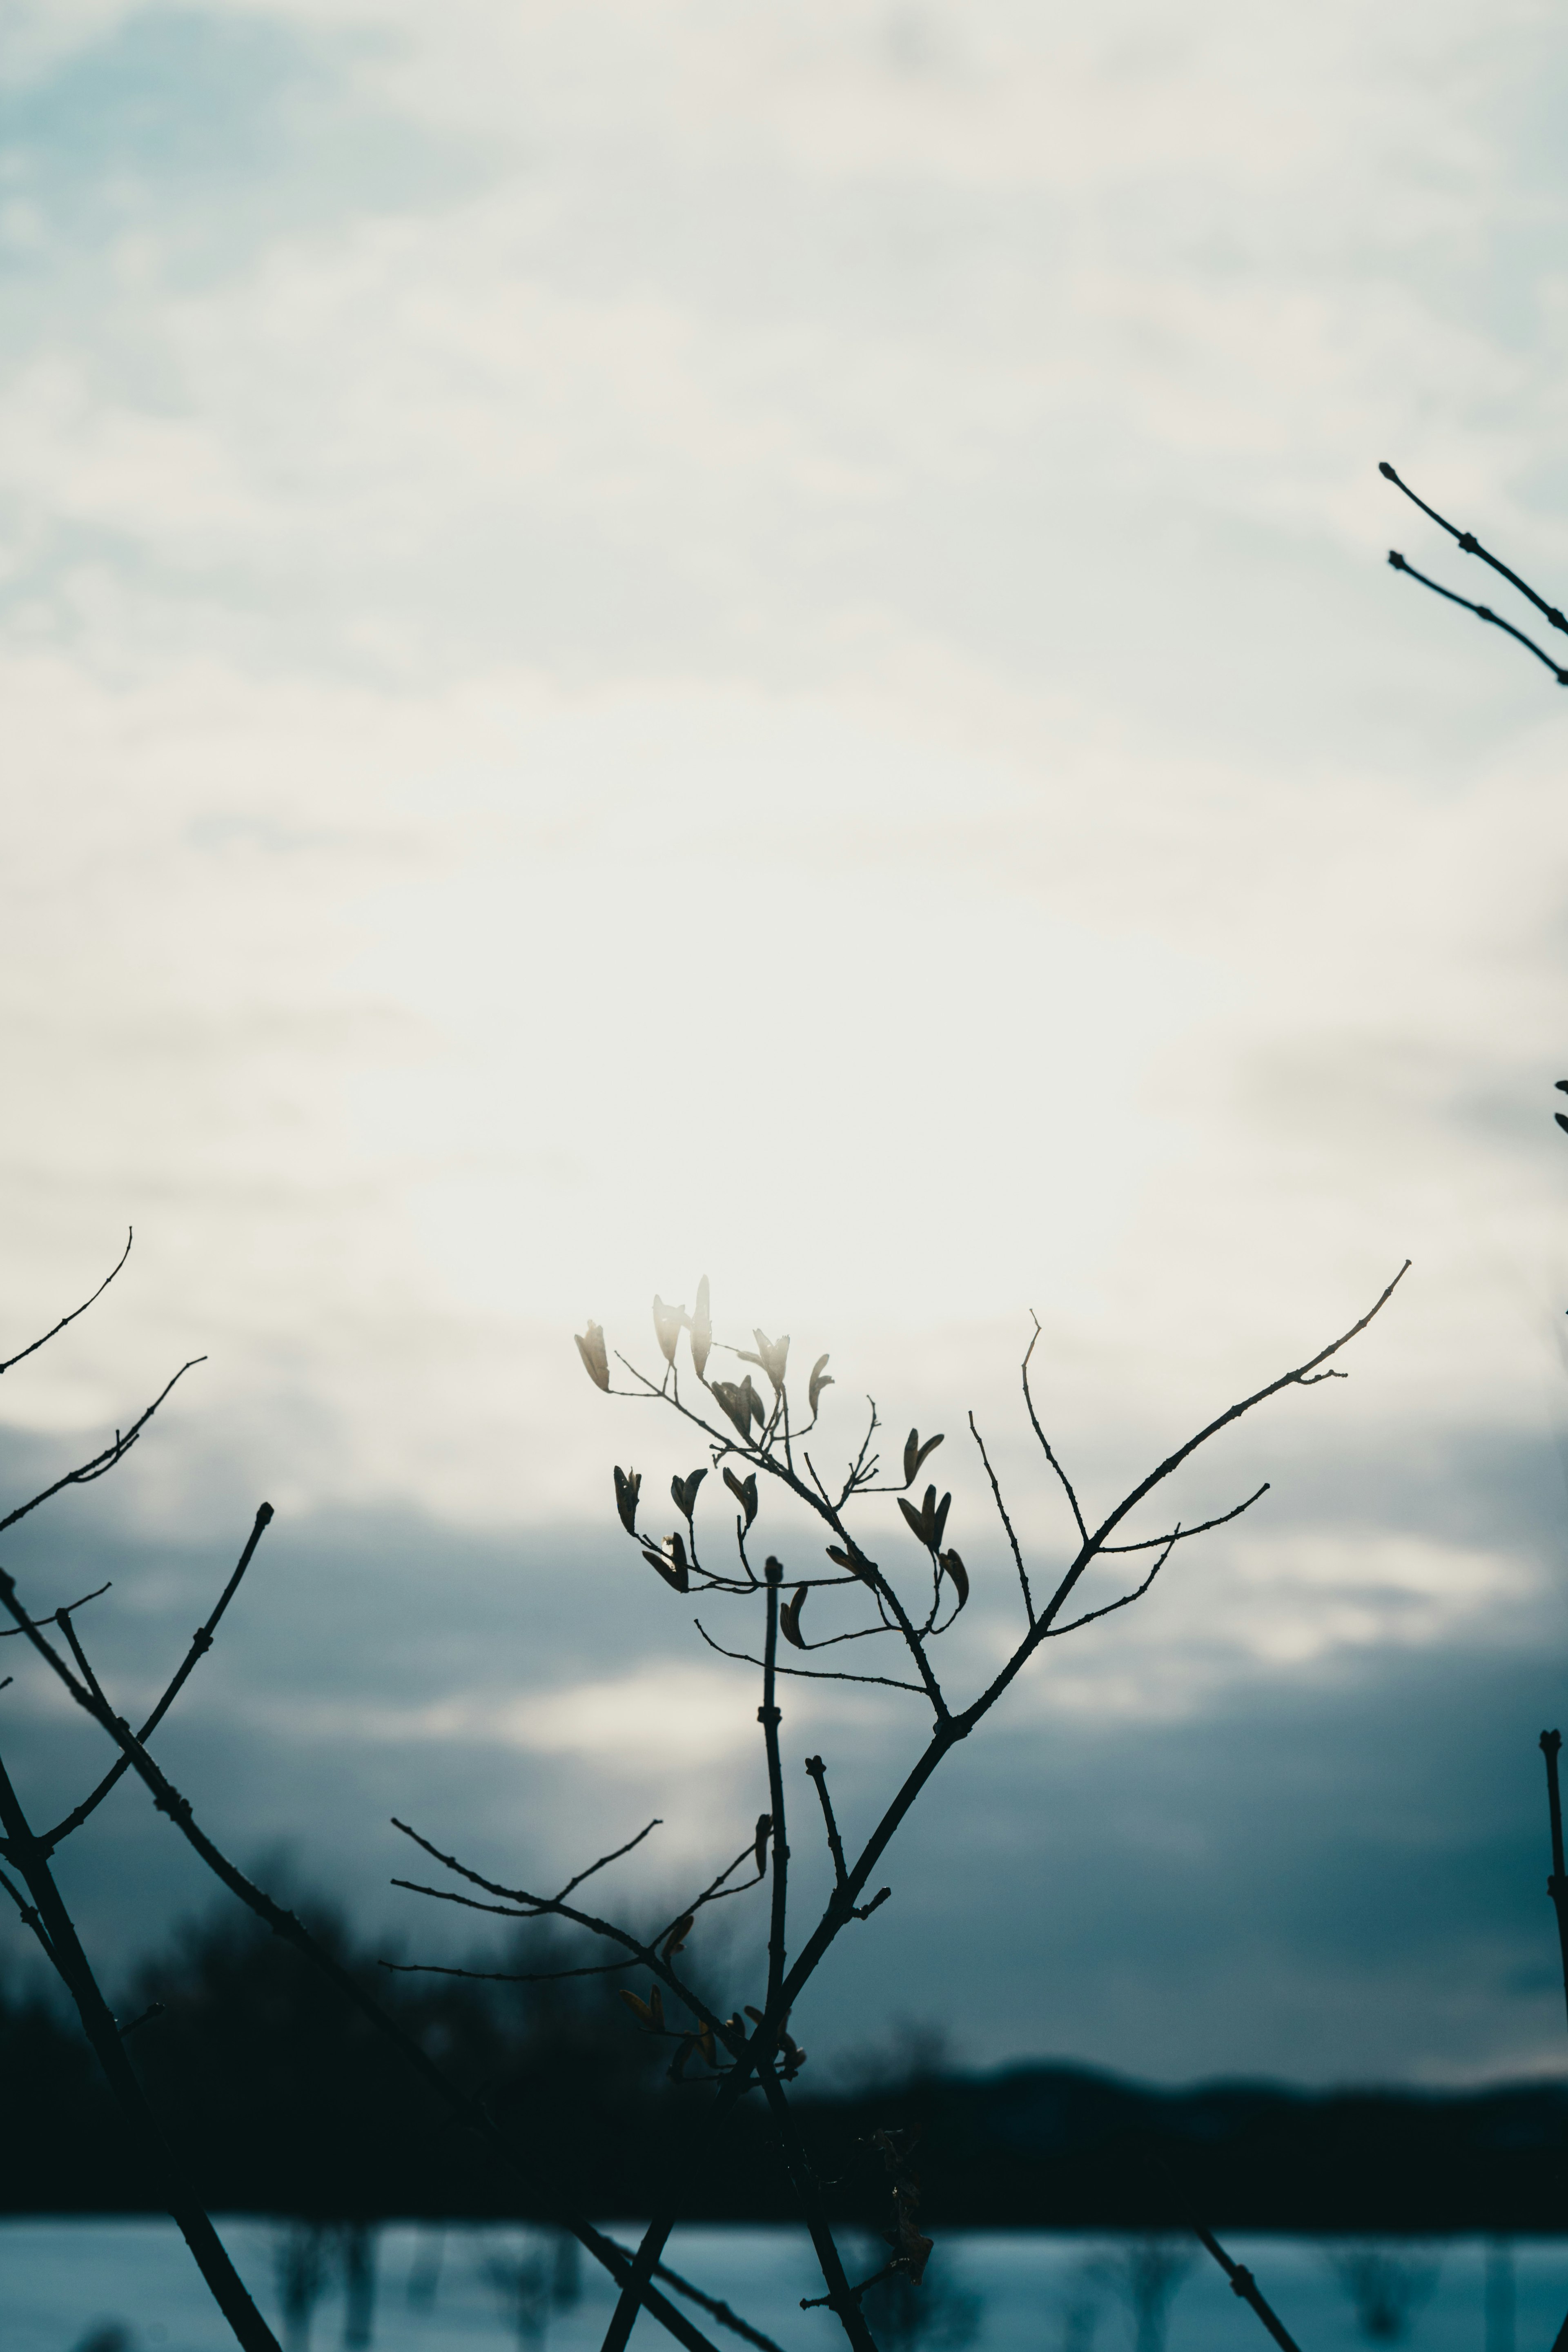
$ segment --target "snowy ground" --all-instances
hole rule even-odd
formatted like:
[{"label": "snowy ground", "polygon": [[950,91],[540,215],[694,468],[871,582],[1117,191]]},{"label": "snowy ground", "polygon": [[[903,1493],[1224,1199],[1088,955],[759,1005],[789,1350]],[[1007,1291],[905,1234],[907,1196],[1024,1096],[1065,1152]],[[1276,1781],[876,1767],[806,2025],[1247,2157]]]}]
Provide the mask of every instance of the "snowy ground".
[{"label": "snowy ground", "polygon": [[[0,2222],[0,2342],[14,2352],[221,2352],[229,2341],[172,2225],[144,2221],[29,2221]],[[598,2272],[584,2264],[576,2301],[555,2244],[542,2233],[490,2226],[433,2231],[391,2225],[379,2233],[374,2341],[378,2352],[489,2352],[515,2343],[536,2352],[589,2352],[602,2333],[610,2297]],[[943,2237],[931,2267],[919,2341],[937,2351],[1119,2352],[1136,2339],[1125,2288],[1138,2242],[1035,2233],[953,2232]],[[1523,2242],[1492,2252],[1489,2315],[1487,2248],[1466,2239],[1429,2249],[1381,2248],[1394,2265],[1437,2272],[1404,2338],[1423,2352],[1546,2352],[1568,2305],[1568,2242]],[[791,2352],[832,2346],[835,2332],[825,2313],[801,2313],[799,2297],[818,2289],[804,2239],[795,2231],[712,2228],[679,2231],[670,2249],[671,2265],[732,2305]],[[1237,2237],[1230,2250],[1252,2266],[1305,2352],[1334,2352],[1369,2340],[1327,2249],[1308,2241]],[[1182,2276],[1169,2305],[1168,2352],[1260,2352],[1268,2337],[1201,2255]],[[278,2285],[281,2227],[249,2220],[225,2224],[224,2236],[253,2293],[281,2334]],[[310,2338],[319,2352],[343,2342],[345,2309],[342,2286],[331,2279],[314,2311]]]}]

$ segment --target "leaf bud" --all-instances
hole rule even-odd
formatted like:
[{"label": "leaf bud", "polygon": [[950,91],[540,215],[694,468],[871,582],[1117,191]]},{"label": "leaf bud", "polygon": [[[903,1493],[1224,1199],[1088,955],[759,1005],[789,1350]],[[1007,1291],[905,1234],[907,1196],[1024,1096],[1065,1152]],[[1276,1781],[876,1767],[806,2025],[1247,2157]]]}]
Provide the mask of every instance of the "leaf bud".
[{"label": "leaf bud", "polygon": [[590,1319],[584,1335],[574,1335],[575,1343],[585,1370],[597,1386],[607,1392],[609,1389],[609,1371],[606,1350],[602,1326]]},{"label": "leaf bud", "polygon": [[637,1536],[636,1519],[642,1476],[634,1470],[624,1472],[616,1465],[614,1474],[616,1507],[622,1524],[628,1535]]}]

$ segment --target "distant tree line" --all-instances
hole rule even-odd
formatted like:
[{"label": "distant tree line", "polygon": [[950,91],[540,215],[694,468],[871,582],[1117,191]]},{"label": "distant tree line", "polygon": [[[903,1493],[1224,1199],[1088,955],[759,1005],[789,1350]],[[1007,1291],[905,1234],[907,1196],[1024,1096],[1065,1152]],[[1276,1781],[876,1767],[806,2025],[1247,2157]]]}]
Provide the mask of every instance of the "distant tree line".
[{"label": "distant tree line", "polygon": [[[884,2138],[916,2149],[925,2212],[933,2224],[1145,2230],[1179,2226],[1194,2209],[1230,2227],[1401,2233],[1557,2231],[1568,2204],[1568,2086],[1542,2082],[1453,2095],[1364,2092],[1316,2095],[1236,2083],[1167,2093],[1071,2067],[1029,2067],[983,2079],[942,2074],[917,2055],[903,2072],[839,2095],[798,2097],[800,2129],[836,2223],[868,2231],[881,2224],[888,2193]],[[245,1917],[218,1916],[188,1928],[130,1978],[121,2005],[147,2089],[184,2147],[207,2208],[339,2223],[391,2218],[545,2220],[431,2100],[423,2106],[385,2067],[372,2030],[306,1959]],[[374,1950],[329,1916],[310,1914],[312,1931],[345,1969],[392,2003],[405,2030],[476,2085],[500,2120],[525,2129],[572,2201],[605,2219],[640,2218],[676,2178],[682,2221],[789,2221],[793,2193],[763,2110],[742,2109],[720,2158],[701,2160],[700,2109],[682,2095],[649,2037],[626,2033],[615,1996],[596,1979],[492,1985],[466,1979],[391,1979]],[[9,2128],[0,2142],[0,2210],[56,2212],[157,2210],[156,2189],[132,2161],[118,2110],[74,2022],[48,1998],[0,1992],[0,2063]]]}]

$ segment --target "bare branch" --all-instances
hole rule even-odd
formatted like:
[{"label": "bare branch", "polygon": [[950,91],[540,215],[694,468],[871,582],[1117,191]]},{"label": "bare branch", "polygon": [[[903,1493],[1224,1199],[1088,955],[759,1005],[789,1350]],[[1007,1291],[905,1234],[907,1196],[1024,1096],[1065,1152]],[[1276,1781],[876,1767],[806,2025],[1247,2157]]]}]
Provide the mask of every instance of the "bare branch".
[{"label": "bare branch", "polygon": [[[826,1670],[797,1669],[776,1664],[775,1672],[798,1678],[836,1680],[874,1685],[908,1691],[928,1698],[931,1694],[921,1685],[879,1676],[860,1675]],[[700,1636],[708,1645],[720,1654],[735,1661],[761,1667],[763,1662],[750,1654],[731,1651],[713,1640],[697,1619],[693,1621]]]},{"label": "bare branch", "polygon": [[632,1851],[644,1841],[653,1829],[663,1824],[659,1817],[655,1817],[638,1832],[619,1848],[603,1856],[570,1880],[553,1900],[561,1902],[588,1878],[605,1867]]},{"label": "bare branch", "polygon": [[36,1352],[88,1310],[115,1278],[123,1266],[131,1252],[133,1237],[133,1227],[128,1230],[126,1243],[119,1259],[110,1273],[83,1304],[64,1317],[39,1339],[0,1363],[0,1375]]},{"label": "bare branch", "polygon": [[[1179,1527],[1168,1534],[1129,1544],[1108,1544],[1098,1547],[1102,1555],[1122,1555],[1157,1549],[1175,1540],[1186,1541],[1233,1520],[1246,1512],[1270,1489],[1269,1482],[1265,1482],[1255,1492],[1229,1511],[1189,1528]],[[1303,1385],[1315,1384],[1308,1381]]]},{"label": "bare branch", "polygon": [[1052,1625],[1047,1629],[1047,1638],[1059,1638],[1132,1603],[1144,1595],[1169,1558],[1182,1534],[1178,1527],[1164,1542],[1164,1546],[1141,1585],[1114,1601],[1062,1625]]},{"label": "bare branch", "polygon": [[1521,631],[1487,606],[1447,590],[1409,563],[1400,551],[1390,550],[1387,559],[1390,567],[1414,580],[1432,592],[1469,612],[1484,623],[1496,626],[1520,643],[1551,670],[1559,685],[1568,685],[1568,669],[1560,667],[1546,651]]},{"label": "bare branch", "polygon": [[71,1612],[85,1605],[111,1589],[111,1580],[106,1580],[102,1585],[73,1602],[62,1605],[59,1610],[48,1612],[43,1619],[30,1621],[26,1624],[16,1624],[0,1631],[0,1639],[11,1638],[50,1623],[59,1622],[63,1625],[64,1620]]},{"label": "bare branch", "polygon": [[186,1361],[166,1384],[163,1390],[124,1433],[117,1431],[113,1444],[0,1519],[0,1533],[5,1531],[66,1488],[93,1482],[112,1468],[131,1449],[146,1425],[186,1371],[207,1360],[203,1356]]},{"label": "bare branch", "polygon": [[1084,1542],[1089,1541],[1089,1532],[1072,1485],[1045,1434],[1034,1406],[1028,1376],[1029,1362],[1041,1333],[1038,1318],[1031,1312],[1035,1330],[1022,1363],[1022,1384],[1031,1424],[1048,1462],[1066,1493],[1080,1538]]},{"label": "bare branch", "polygon": [[[199,1660],[210,1649],[216,1630],[237,1591],[274,1515],[271,1504],[264,1503],[258,1508],[252,1529],[232,1574],[205,1624],[194,1634],[187,1654],[136,1737],[144,1743],[162,1720]],[[90,1794],[40,1841],[47,1854],[52,1851],[87,1820],[110,1793],[129,1768],[128,1759],[121,1754]]]},{"label": "bare branch", "polygon": [[836,1886],[841,1890],[848,1884],[843,1848],[826,1783],[826,1766],[819,1755],[805,1759],[805,1769],[816,1786],[825,1822],[826,1832],[834,1864]]},{"label": "bare branch", "polygon": [[1549,604],[1520,576],[1484,548],[1472,533],[1454,526],[1411,490],[1390,464],[1383,460],[1379,466],[1380,474],[1393,484],[1456,541],[1461,551],[1478,557],[1517,589],[1558,631],[1568,631],[1568,621],[1558,608]]},{"label": "bare branch", "polygon": [[971,1412],[968,1416],[969,1424],[985,1467],[996,1506],[1007,1536],[1020,1580],[1027,1620],[1032,1626],[1035,1620],[1032,1594],[1020,1548],[1002,1496],[998,1481]]}]

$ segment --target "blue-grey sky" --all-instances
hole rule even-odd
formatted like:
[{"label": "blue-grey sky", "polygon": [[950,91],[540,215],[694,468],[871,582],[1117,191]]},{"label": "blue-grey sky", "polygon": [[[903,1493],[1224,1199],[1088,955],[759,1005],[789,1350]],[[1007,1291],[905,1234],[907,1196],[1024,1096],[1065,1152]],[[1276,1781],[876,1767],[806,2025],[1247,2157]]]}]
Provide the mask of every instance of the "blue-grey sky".
[{"label": "blue-grey sky", "polygon": [[[1560,594],[1568,584],[1566,33],[1543,5],[861,5],[268,0],[167,7],[13,0],[0,26],[0,671],[7,776],[0,1035],[7,1341],[79,1297],[135,1223],[136,1255],[96,1315],[4,1384],[11,1483],[116,1423],[184,1355],[209,1357],[120,1480],[10,1543],[40,1605],[115,1571],[95,1624],[128,1708],[179,1643],[265,1493],[280,1512],[252,1586],[167,1738],[221,1833],[388,1912],[391,1810],[510,1867],[553,1868],[662,1813],[661,1887],[732,1849],[760,1806],[751,1696],[607,1525],[609,1464],[635,1457],[655,1492],[691,1460],[584,1380],[569,1336],[590,1314],[647,1357],[651,1293],[689,1300],[705,1270],[726,1337],[763,1325],[834,1360],[827,1441],[843,1452],[867,1390],[894,1427],[939,1428],[977,1593],[953,1663],[960,1686],[1001,1651],[1016,1601],[963,1423],[976,1409],[1037,1557],[1060,1559],[1065,1528],[1018,1409],[1016,1360],[1037,1311],[1041,1401],[1086,1488],[1108,1501],[1192,1425],[1349,1323],[1407,1255],[1415,1271],[1341,1383],[1275,1405],[1180,1489],[1188,1519],[1271,1476],[1259,1511],[1028,1677],[889,1864],[896,1898],[862,1933],[812,2031],[827,2049],[927,2019],[966,2057],[1065,2053],[1171,2076],[1226,2069],[1446,2079],[1562,2061],[1533,1738],[1568,1703],[1563,1471],[1568,1156],[1547,1117],[1567,1056],[1562,694],[1528,657],[1388,573],[1390,543],[1462,589],[1475,581],[1374,471],[1383,457]],[[194,1895],[162,1828],[124,1791],[74,1868],[107,1955]],[[789,1718],[864,1820],[912,1733],[892,1702],[809,1695]],[[24,1674],[8,1751],[65,1788],[68,1732]]]}]

